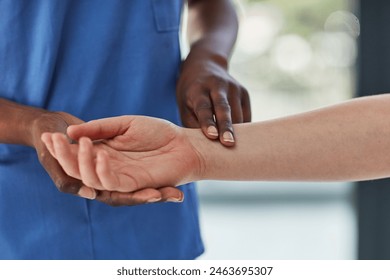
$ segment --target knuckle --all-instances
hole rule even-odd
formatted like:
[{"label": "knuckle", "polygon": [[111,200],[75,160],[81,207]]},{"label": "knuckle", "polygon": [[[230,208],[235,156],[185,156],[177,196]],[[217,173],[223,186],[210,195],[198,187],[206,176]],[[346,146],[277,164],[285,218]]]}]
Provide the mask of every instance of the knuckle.
[{"label": "knuckle", "polygon": [[233,97],[240,96],[241,94],[241,87],[238,85],[234,83],[231,83],[229,86],[229,97]]},{"label": "knuckle", "polygon": [[194,90],[190,91],[194,94],[190,94],[187,99],[186,97],[185,103],[187,108],[192,108],[196,107],[199,102],[203,99],[204,101],[205,97],[205,93],[201,90],[200,89],[198,90]]},{"label": "knuckle", "polygon": [[218,76],[214,76],[211,78],[211,82],[214,87],[219,88],[226,88],[228,86],[228,82],[222,77]]},{"label": "knuckle", "polygon": [[248,91],[245,87],[241,86],[239,87],[242,94],[247,96],[248,95],[249,95]]},{"label": "knuckle", "polygon": [[230,113],[231,109],[231,107],[229,103],[228,103],[226,99],[219,99],[214,102],[214,106],[216,109],[220,109],[222,110]]},{"label": "knuckle", "polygon": [[241,94],[242,98],[248,99],[249,101],[249,94],[248,90],[247,90],[244,88],[241,89]]},{"label": "knuckle", "polygon": [[201,102],[203,103],[199,103],[194,110],[195,113],[198,114],[203,111],[208,110],[212,110],[212,107],[210,103],[206,102]]}]

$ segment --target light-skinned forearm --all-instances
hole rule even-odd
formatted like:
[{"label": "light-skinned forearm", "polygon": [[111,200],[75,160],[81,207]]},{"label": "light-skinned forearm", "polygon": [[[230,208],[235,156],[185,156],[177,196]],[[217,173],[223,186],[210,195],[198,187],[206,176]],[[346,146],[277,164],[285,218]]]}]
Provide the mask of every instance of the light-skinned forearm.
[{"label": "light-skinned forearm", "polygon": [[390,94],[356,99],[337,105],[283,118],[249,124],[234,125],[237,142],[235,148],[227,148],[207,140],[196,130],[189,130],[185,131],[193,145],[198,151],[202,159],[202,170],[194,176],[195,181],[205,179],[291,181],[350,181],[363,180],[386,177],[390,176]]}]

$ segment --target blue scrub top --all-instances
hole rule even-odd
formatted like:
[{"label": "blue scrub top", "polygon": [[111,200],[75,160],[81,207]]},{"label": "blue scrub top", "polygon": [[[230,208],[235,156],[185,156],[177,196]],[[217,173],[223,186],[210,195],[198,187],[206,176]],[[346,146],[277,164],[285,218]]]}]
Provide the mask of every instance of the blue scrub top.
[{"label": "blue scrub top", "polygon": [[[178,35],[183,0],[0,0],[0,97],[20,103],[56,111],[68,112],[86,121],[93,119],[119,115],[139,114],[160,117],[179,123],[175,97],[175,87],[180,61],[180,55]],[[114,207],[59,192],[38,161],[34,149],[24,146],[0,144],[0,259],[194,259],[204,251],[199,231],[197,197],[193,184],[184,186],[185,202],[181,204],[166,203],[133,207]]]}]

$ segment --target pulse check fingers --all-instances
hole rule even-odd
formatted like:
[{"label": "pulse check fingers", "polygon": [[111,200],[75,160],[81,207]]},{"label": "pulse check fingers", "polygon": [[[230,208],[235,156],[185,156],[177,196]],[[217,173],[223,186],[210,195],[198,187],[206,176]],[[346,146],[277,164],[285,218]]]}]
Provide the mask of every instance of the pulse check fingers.
[{"label": "pulse check fingers", "polygon": [[251,108],[250,99],[248,91],[244,88],[242,86],[242,91],[241,101],[243,113],[243,122],[251,122]]},{"label": "pulse check fingers", "polygon": [[241,100],[241,87],[234,84],[230,86],[229,90],[228,101],[231,108],[231,114],[232,122],[235,123],[242,123],[243,121],[243,110]]},{"label": "pulse check fingers", "polygon": [[231,108],[227,99],[225,89],[219,89],[211,91],[211,96],[213,103],[216,121],[217,121],[220,141],[223,145],[228,146],[233,146],[235,142],[233,132],[231,112]]},{"label": "pulse check fingers", "polygon": [[99,201],[107,204],[113,206],[132,206],[150,203],[153,203],[161,201],[162,196],[159,190],[149,188],[129,193],[114,192],[106,191],[100,191],[99,195],[95,198]]},{"label": "pulse check fingers", "polygon": [[182,120],[182,122],[185,127],[192,128],[199,128],[199,123],[197,117],[193,111],[193,110],[187,107],[183,107],[180,111],[180,116]]},{"label": "pulse check fingers", "polygon": [[203,94],[198,92],[199,97],[194,102],[194,112],[198,120],[200,126],[203,132],[208,138],[213,139],[217,139],[218,137],[218,132],[216,128],[217,126],[214,119],[214,115],[212,102],[208,94]]}]

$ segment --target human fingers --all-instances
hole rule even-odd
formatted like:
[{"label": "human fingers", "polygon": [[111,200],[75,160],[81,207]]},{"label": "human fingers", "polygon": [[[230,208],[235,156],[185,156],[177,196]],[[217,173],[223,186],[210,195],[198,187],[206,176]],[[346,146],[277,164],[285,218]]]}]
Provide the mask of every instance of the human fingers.
[{"label": "human fingers", "polygon": [[54,156],[62,167],[66,174],[72,177],[79,179],[81,178],[77,159],[77,146],[72,146],[68,141],[65,135],[61,133],[54,133],[51,135],[51,139]]},{"label": "human fingers", "polygon": [[190,109],[186,106],[180,108],[180,115],[182,122],[182,123],[185,127],[192,128],[198,128],[200,127],[199,124],[197,117],[193,111],[194,110]]},{"label": "human fingers", "polygon": [[211,139],[218,139],[218,132],[216,123],[214,117],[214,113],[212,101],[211,101],[208,90],[198,87],[191,87],[187,95],[191,99],[188,101],[191,105],[193,113],[196,117],[198,123],[195,127],[200,127],[205,135],[207,137]]},{"label": "human fingers", "polygon": [[93,140],[106,139],[112,138],[116,136],[121,135],[128,129],[133,118],[132,116],[119,116],[121,117],[116,117],[100,119],[77,125],[72,125],[67,128],[67,133],[71,139],[78,139],[84,136],[89,138]]},{"label": "human fingers", "polygon": [[250,99],[248,91],[244,88],[243,87],[241,91],[242,93],[242,97],[241,102],[242,106],[243,118],[243,122],[251,122],[251,108]]},{"label": "human fingers", "polygon": [[148,188],[134,192],[127,193],[106,191],[100,191],[96,199],[97,200],[106,204],[113,206],[134,206],[138,205],[154,203],[163,202],[170,202],[179,203],[183,202],[184,198],[184,193],[177,188],[173,187],[164,187],[159,189]]},{"label": "human fingers", "polygon": [[73,194],[82,197],[89,199],[93,199],[97,196],[95,190],[86,186],[79,180],[75,178],[68,176],[64,171],[58,162],[51,154],[47,148],[43,146],[37,150],[39,160],[42,165],[43,166],[57,188],[60,192]]},{"label": "human fingers", "polygon": [[111,191],[99,191],[98,196],[97,194],[96,200],[102,202],[111,206],[132,206],[146,204],[153,203],[161,201],[162,197],[161,193],[158,189],[147,188],[149,189],[144,189],[134,192],[125,193],[121,192]]},{"label": "human fingers", "polygon": [[242,123],[243,121],[243,110],[241,100],[241,87],[237,85],[234,84],[230,86],[228,93],[228,101],[231,109],[231,113],[232,123]]},{"label": "human fingers", "polygon": [[231,107],[227,98],[227,93],[225,88],[219,87],[212,90],[210,95],[212,100],[215,114],[216,121],[218,126],[218,132],[220,141],[223,145],[228,146],[233,146],[235,143],[233,128],[232,124]]},{"label": "human fingers", "polygon": [[[131,177],[129,174],[124,175],[120,174],[118,170],[112,170],[109,160],[109,156],[107,151],[102,150],[97,152],[96,165],[96,173],[100,181],[102,186],[104,189],[112,191],[129,192],[137,191],[139,189],[145,188],[145,185],[140,185],[141,179],[137,180],[132,176],[140,176],[139,172],[135,172]],[[126,169],[130,169],[129,165]]]},{"label": "human fingers", "polygon": [[55,156],[54,145],[52,139],[52,133],[51,133],[46,132],[42,134],[41,137],[42,142],[44,143],[47,149],[54,158]]},{"label": "human fingers", "polygon": [[183,202],[184,200],[184,193],[179,189],[175,187],[164,187],[157,189],[160,191],[161,195],[161,202],[177,202],[175,203]]},{"label": "human fingers", "polygon": [[81,137],[79,140],[78,161],[78,165],[81,179],[86,185],[100,190],[105,189],[102,185],[101,181],[96,173],[96,163],[95,156],[93,150],[93,143],[89,138],[85,137]]}]

